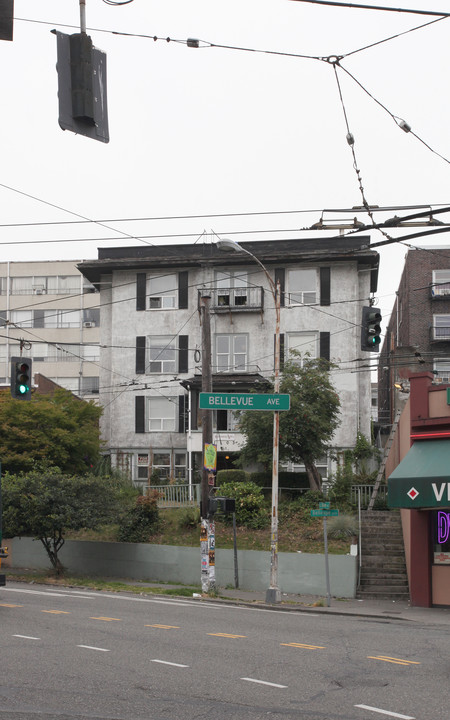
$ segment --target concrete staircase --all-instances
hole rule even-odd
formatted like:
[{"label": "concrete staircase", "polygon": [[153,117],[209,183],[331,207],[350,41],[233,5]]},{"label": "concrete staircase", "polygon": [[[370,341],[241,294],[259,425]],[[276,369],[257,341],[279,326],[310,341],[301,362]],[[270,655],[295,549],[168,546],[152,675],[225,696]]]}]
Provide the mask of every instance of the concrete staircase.
[{"label": "concrete staircase", "polygon": [[362,513],[361,520],[361,572],[360,585],[357,591],[357,598],[402,599],[410,598],[407,578],[404,547],[401,524],[400,513],[393,511],[367,511]]}]

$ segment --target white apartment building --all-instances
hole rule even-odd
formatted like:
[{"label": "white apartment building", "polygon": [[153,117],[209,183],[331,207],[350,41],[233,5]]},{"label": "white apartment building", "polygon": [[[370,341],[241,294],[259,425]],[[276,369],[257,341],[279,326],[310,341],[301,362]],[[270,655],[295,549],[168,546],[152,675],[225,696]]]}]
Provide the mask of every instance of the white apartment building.
[{"label": "white apartment building", "polygon": [[0,262],[0,384],[10,384],[10,357],[22,355],[33,359],[33,373],[39,373],[76,394],[87,399],[98,399],[99,383],[100,293],[82,276],[77,267],[78,261],[67,261],[37,262]]},{"label": "white apartment building", "polygon": [[[207,244],[100,249],[99,258],[78,265],[86,280],[100,290],[102,312],[101,341],[100,401],[103,406],[102,436],[113,463],[128,471],[135,482],[145,484],[154,468],[164,477],[186,479],[194,466],[201,469],[202,438],[198,402],[202,372],[202,333],[199,310],[199,291],[209,290],[211,297],[211,347],[213,391],[231,392],[257,390],[263,392],[274,371],[275,306],[267,275],[249,254],[226,252],[213,243]],[[314,357],[322,356],[337,363],[332,379],[341,399],[342,421],[332,441],[335,450],[354,447],[358,429],[370,438],[371,400],[370,373],[350,372],[360,354],[361,310],[377,287],[379,255],[368,249],[368,237],[349,238],[273,241],[240,243],[242,247],[261,262],[274,282],[281,282],[281,361],[295,348]],[[218,468],[226,467],[243,442],[234,413],[220,409],[213,414],[214,441],[218,448]],[[331,458],[319,459],[324,476],[329,472]]]}]

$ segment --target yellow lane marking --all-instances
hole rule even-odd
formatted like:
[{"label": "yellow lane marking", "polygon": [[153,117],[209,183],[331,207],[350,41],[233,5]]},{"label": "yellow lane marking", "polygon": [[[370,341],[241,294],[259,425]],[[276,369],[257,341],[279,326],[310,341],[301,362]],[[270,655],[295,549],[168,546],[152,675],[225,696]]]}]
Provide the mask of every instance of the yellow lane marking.
[{"label": "yellow lane marking", "polygon": [[3,607],[15,608],[16,607],[25,607],[22,605],[14,604],[0,603],[0,606]]},{"label": "yellow lane marking", "polygon": [[70,612],[57,610],[43,610],[40,612],[51,614],[71,614]]},{"label": "yellow lane marking", "polygon": [[325,646],[318,646],[306,644],[298,643],[280,643],[281,646],[294,647],[298,648],[314,650],[315,649],[325,649]]},{"label": "yellow lane marking", "polygon": [[207,633],[207,635],[221,637],[234,639],[239,638],[245,638],[248,636],[234,634],[220,633]]},{"label": "yellow lane marking", "polygon": [[421,664],[420,662],[407,660],[398,658],[394,658],[389,656],[368,656],[368,659],[383,660],[381,661],[389,662],[395,664],[403,665],[404,666],[417,665]]},{"label": "yellow lane marking", "polygon": [[121,619],[108,617],[90,617],[90,619],[105,621],[106,622],[121,621]]},{"label": "yellow lane marking", "polygon": [[175,626],[159,624],[155,624],[151,625],[152,624],[148,624],[144,626],[147,627],[151,627],[161,629],[168,629],[166,630],[173,629],[180,629],[180,627],[179,626]]}]

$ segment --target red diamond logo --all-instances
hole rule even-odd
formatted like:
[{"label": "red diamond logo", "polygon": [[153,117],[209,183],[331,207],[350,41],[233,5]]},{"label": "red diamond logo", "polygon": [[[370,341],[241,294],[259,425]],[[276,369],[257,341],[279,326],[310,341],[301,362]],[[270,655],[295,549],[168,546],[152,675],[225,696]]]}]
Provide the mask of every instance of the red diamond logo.
[{"label": "red diamond logo", "polygon": [[411,500],[415,500],[419,494],[419,493],[413,486],[407,493]]}]

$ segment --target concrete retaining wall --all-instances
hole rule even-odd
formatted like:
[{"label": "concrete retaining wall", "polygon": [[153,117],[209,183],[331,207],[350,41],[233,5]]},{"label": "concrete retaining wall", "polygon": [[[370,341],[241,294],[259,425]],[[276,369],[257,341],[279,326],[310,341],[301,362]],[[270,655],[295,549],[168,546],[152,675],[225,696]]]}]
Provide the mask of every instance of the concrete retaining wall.
[{"label": "concrete retaining wall", "polygon": [[[123,578],[144,581],[200,585],[200,548],[146,544],[77,541],[66,541],[59,556],[69,573],[91,576]],[[300,553],[279,553],[279,586],[281,591],[287,593],[326,595],[325,561],[324,555]],[[270,552],[242,550],[238,552],[239,586],[245,590],[264,591],[269,587]],[[14,568],[49,569],[50,563],[41,543],[28,538],[15,538],[3,543],[8,546],[9,557],[2,565]],[[357,558],[349,555],[329,555],[331,594],[336,597],[356,597]],[[219,586],[234,585],[234,562],[232,550],[216,549],[216,581]]]}]

